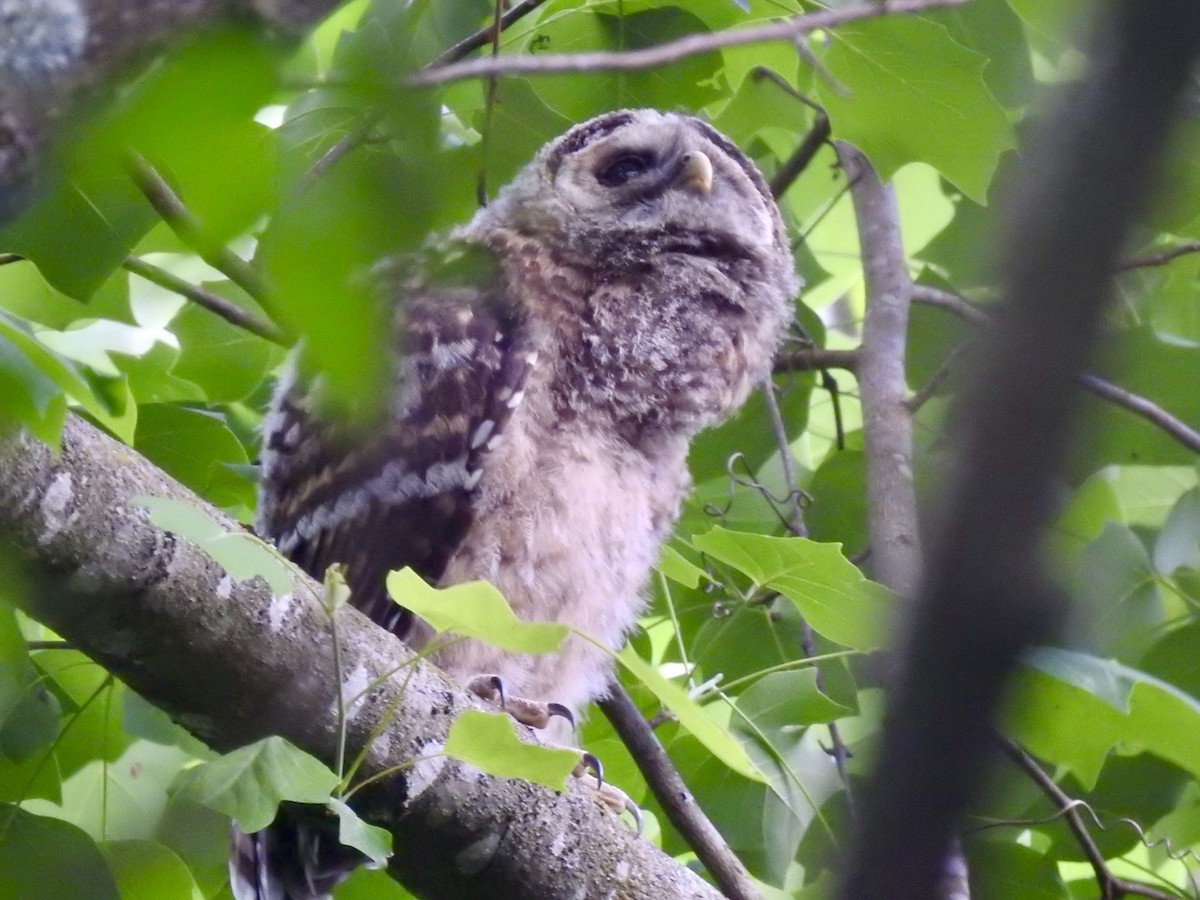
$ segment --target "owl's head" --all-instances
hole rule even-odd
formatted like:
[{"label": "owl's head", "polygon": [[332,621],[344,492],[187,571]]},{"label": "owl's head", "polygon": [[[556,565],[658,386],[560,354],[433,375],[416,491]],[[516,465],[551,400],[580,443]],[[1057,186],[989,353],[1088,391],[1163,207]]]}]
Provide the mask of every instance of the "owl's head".
[{"label": "owl's head", "polygon": [[792,315],[798,280],[778,208],[762,175],[734,143],[698,118],[651,110],[622,110],[593,118],[550,142],[460,234],[512,258],[520,279],[546,279],[549,290],[516,289],[532,320],[557,322],[551,330],[561,341],[564,407],[597,410],[603,419],[625,422],[631,432],[688,435],[729,415],[745,398],[752,385],[767,375],[782,332]]},{"label": "owl's head", "polygon": [[726,137],[698,118],[646,109],[609,112],[577,126],[546,145],[477,219],[477,225],[501,224],[561,244],[564,250],[591,253],[618,266],[625,256],[635,259],[662,246],[678,245],[686,251],[689,238],[708,241],[715,251],[771,253],[786,252],[786,240],[775,202],[758,168]]}]

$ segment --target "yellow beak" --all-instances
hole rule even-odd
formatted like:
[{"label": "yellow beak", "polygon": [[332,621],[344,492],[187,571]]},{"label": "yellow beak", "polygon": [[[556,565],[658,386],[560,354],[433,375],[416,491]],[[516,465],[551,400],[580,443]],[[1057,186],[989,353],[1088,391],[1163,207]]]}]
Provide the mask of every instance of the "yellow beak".
[{"label": "yellow beak", "polygon": [[707,194],[711,191],[713,180],[713,168],[710,160],[702,151],[691,151],[684,156],[683,165],[678,183],[700,194]]}]

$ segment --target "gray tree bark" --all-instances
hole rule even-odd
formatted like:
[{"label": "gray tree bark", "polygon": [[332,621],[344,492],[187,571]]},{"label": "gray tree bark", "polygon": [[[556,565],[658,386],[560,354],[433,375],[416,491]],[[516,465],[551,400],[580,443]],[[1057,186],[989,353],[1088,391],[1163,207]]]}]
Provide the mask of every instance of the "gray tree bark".
[{"label": "gray tree bark", "polygon": [[0,0],[0,225],[21,211],[35,192],[38,174],[53,146],[56,124],[78,106],[85,104],[110,81],[168,46],[204,29],[239,22],[251,24],[283,38],[297,37],[340,4],[341,0]]},{"label": "gray tree bark", "polygon": [[28,579],[25,609],[173,717],[175,721],[221,752],[275,733],[330,764],[335,758],[339,737],[336,693],[340,684],[350,696],[372,683],[376,686],[347,715],[347,759],[366,751],[359,778],[381,777],[357,795],[360,815],[394,833],[391,874],[420,896],[516,898],[718,898],[711,886],[637,836],[581,786],[561,794],[524,782],[494,778],[440,754],[453,719],[477,702],[433,667],[419,661],[394,637],[347,606],[336,614],[342,671],[334,667],[329,619],[321,604],[322,587],[297,571],[288,594],[277,598],[260,577],[238,583],[194,543],[154,526],[137,498],[154,495],[193,503],[233,531],[241,529],[131,450],[78,418],[69,418],[58,454],[22,431],[0,440],[0,550],[11,554]]}]

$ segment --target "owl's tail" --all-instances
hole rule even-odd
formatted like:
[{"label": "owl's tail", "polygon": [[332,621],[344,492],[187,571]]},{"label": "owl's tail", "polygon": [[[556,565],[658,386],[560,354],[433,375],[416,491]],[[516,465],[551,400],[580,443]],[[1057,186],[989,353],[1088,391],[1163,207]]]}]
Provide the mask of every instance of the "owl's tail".
[{"label": "owl's tail", "polygon": [[336,821],[326,820],[316,808],[284,804],[274,824],[256,833],[248,834],[233,826],[229,866],[232,891],[235,900],[330,900],[332,889],[367,860],[365,856],[339,842]]}]

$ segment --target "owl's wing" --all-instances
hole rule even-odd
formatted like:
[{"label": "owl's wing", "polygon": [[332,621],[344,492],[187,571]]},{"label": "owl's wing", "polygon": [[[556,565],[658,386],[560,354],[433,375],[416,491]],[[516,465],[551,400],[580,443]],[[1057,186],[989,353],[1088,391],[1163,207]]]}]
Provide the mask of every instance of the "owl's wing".
[{"label": "owl's wing", "polygon": [[394,278],[396,342],[392,392],[383,419],[372,428],[332,421],[319,415],[319,387],[286,378],[264,423],[263,474],[259,532],[316,579],[333,563],[346,564],[353,604],[379,624],[404,637],[412,617],[389,599],[384,583],[387,571],[410,566],[428,580],[438,579],[472,521],[473,492],[482,473],[483,459],[519,401],[533,358],[522,345],[522,330],[494,265],[475,260],[439,273],[437,282]]}]

